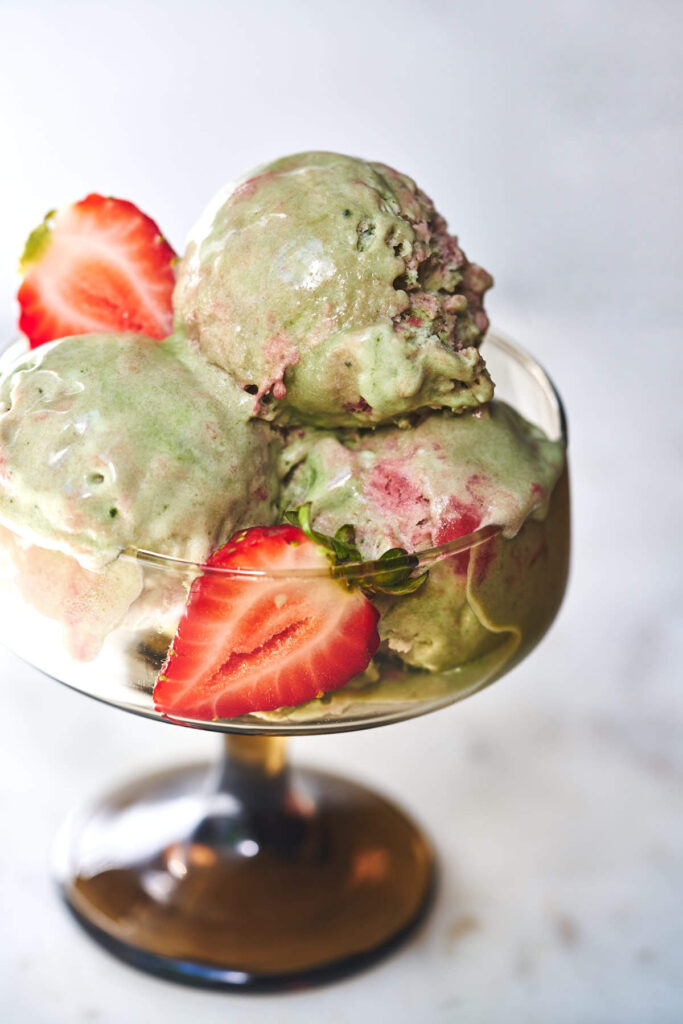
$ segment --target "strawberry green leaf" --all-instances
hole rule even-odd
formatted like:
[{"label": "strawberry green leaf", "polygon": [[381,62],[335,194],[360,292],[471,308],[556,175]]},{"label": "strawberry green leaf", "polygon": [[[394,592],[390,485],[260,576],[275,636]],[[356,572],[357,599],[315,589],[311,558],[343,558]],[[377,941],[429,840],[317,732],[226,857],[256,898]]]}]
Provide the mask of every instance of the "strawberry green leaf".
[{"label": "strawberry green leaf", "polygon": [[52,222],[57,210],[50,210],[42,222],[29,235],[20,259],[19,268],[21,275],[25,274],[28,269],[41,258],[50,242],[52,229]]},{"label": "strawberry green leaf", "polygon": [[355,542],[355,526],[346,523],[331,537],[314,530],[312,523],[312,507],[310,502],[297,508],[286,511],[283,518],[288,524],[299,527],[312,540],[325,550],[332,564],[332,576],[344,581],[349,587],[356,585],[368,595],[379,593],[396,596],[403,596],[414,592],[425,583],[428,570],[417,576],[412,575],[419,564],[418,557],[402,548],[392,548],[383,553],[375,564],[377,568],[364,575],[359,573],[357,563],[362,563],[362,556]]}]

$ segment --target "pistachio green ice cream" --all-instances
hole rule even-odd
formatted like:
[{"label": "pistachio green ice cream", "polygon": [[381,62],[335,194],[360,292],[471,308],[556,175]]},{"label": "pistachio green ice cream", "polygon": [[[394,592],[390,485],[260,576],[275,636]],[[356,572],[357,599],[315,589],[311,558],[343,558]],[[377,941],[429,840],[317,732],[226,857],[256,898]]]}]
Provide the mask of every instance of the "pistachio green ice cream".
[{"label": "pistachio green ice cream", "polygon": [[384,165],[334,153],[314,152],[284,158],[259,168],[218,195],[193,233],[180,269],[174,300],[177,327],[212,362],[223,368],[252,399],[254,415],[287,423],[307,423],[322,426],[364,426],[397,421],[422,408],[448,408],[458,411],[487,402],[493,389],[478,348],[488,325],[481,298],[492,282],[485,270],[469,262],[430,200],[411,179]]},{"label": "pistachio green ice cream", "polygon": [[[510,577],[509,558],[527,551],[525,523],[545,521],[551,494],[564,465],[564,444],[551,441],[504,402],[492,401],[485,409],[454,416],[450,411],[432,412],[409,431],[389,426],[370,432],[291,429],[281,459],[284,507],[311,501],[315,528],[333,535],[343,524],[354,524],[357,542],[364,558],[377,558],[383,551],[398,546],[414,552],[441,545],[487,526],[499,526],[502,533],[472,553],[457,554],[431,565],[426,583],[416,593],[396,599],[379,599],[382,613],[378,629],[386,647],[411,666],[440,672],[480,657],[521,630],[526,589],[538,588],[537,572],[519,573],[514,585],[504,582],[501,565]],[[488,615],[492,578],[507,600],[498,619],[498,597],[494,617]],[[478,598],[488,580],[485,601]]]},{"label": "pistachio green ice cream", "polygon": [[200,562],[239,526],[273,521],[277,482],[271,466],[271,436],[265,424],[249,422],[245,396],[218,370],[204,365],[193,368],[191,356],[182,362],[173,347],[139,335],[90,335],[61,339],[33,351],[5,373],[0,383],[0,522],[33,543],[71,555],[88,568],[103,567],[125,549],[133,546]]},{"label": "pistachio green ice cream", "polygon": [[354,524],[360,552],[367,558],[377,558],[385,549],[399,545],[413,552],[441,544],[485,526],[499,525],[507,537],[514,536],[529,516],[542,517],[564,461],[564,444],[549,439],[504,402],[496,400],[480,410],[455,416],[450,411],[432,412],[410,430],[387,426],[371,431],[328,431],[311,428],[290,428],[286,433],[287,443],[281,455],[280,471],[284,479],[283,507],[293,507],[310,500],[316,528],[331,535],[344,523]]}]

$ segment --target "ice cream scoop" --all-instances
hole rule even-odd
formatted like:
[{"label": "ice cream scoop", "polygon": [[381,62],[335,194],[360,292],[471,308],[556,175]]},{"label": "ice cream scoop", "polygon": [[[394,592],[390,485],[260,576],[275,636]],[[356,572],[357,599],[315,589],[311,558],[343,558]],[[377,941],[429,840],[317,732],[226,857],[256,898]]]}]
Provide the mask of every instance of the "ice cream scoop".
[{"label": "ice cream scoop", "polygon": [[[365,557],[375,558],[388,547],[399,546],[414,552],[440,545],[490,525],[500,526],[501,534],[469,553],[451,556],[432,565],[426,583],[417,592],[397,600],[381,600],[380,634],[386,646],[410,666],[436,671],[451,670],[506,644],[509,657],[515,652],[534,615],[539,620],[539,587],[556,588],[561,571],[547,572],[547,559],[566,557],[562,544],[554,543],[550,552],[544,528],[551,494],[564,465],[564,442],[550,440],[504,402],[494,401],[484,409],[455,416],[449,411],[431,413],[410,431],[388,426],[372,431],[322,431],[309,428],[291,429],[281,457],[284,506],[310,502],[315,528],[331,534],[347,523],[354,524],[358,546]],[[554,615],[555,606],[550,592],[546,608]],[[528,589],[535,600],[524,600]]]},{"label": "ice cream scoop", "polygon": [[334,153],[314,152],[287,157],[264,166],[219,193],[193,233],[180,268],[174,299],[177,327],[212,362],[225,369],[252,399],[254,415],[284,423],[307,423],[322,426],[364,426],[397,421],[423,408],[449,408],[457,411],[487,402],[494,391],[477,347],[488,325],[481,298],[493,280],[481,267],[469,262],[430,200],[411,179],[384,165]]},{"label": "ice cream scoop", "polygon": [[272,521],[277,483],[270,458],[272,437],[265,424],[249,422],[243,394],[221,372],[203,365],[194,369],[178,356],[173,345],[134,335],[87,335],[66,338],[40,347],[5,373],[0,383],[0,522],[30,542],[74,556],[85,568],[100,568],[128,547],[159,550],[169,555],[200,561],[238,526]]},{"label": "ice cream scoop", "polygon": [[431,413],[409,431],[386,425],[374,431],[326,431],[309,428],[289,429],[281,460],[281,472],[284,478],[284,505],[297,505],[310,500],[316,528],[331,534],[346,522],[355,525],[357,542],[364,557],[375,558],[385,549],[397,545],[413,551],[438,545],[490,524],[499,525],[507,536],[514,536],[529,515],[542,516],[564,461],[564,444],[551,441],[504,402],[494,401],[485,408],[456,416],[448,411]]}]

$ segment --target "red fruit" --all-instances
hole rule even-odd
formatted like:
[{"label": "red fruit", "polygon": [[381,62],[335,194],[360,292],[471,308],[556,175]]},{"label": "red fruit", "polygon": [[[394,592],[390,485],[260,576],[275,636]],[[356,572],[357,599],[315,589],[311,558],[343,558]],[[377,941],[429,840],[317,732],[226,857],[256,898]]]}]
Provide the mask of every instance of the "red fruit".
[{"label": "red fruit", "polygon": [[[256,527],[239,532],[207,561],[209,567],[283,572],[282,578],[245,578],[208,572],[194,581],[184,613],[165,664],[156,680],[154,699],[157,710],[169,716],[208,720],[226,718],[303,703],[341,686],[366,668],[379,644],[377,610],[358,588],[353,590],[330,574],[331,563],[323,548],[296,526],[283,525],[268,528]],[[297,578],[285,573],[305,569],[324,570],[327,575]]]},{"label": "red fruit", "polygon": [[172,330],[172,295],[175,279],[176,254],[162,236],[156,223],[127,201],[91,193],[81,201],[58,211],[51,211],[40,226],[30,234],[19,266],[24,278],[17,296],[21,308],[19,327],[34,347],[57,338],[77,334],[104,332],[134,332],[157,338],[166,337]]},{"label": "red fruit", "polygon": [[[481,526],[481,516],[480,511],[476,504],[463,503],[452,495],[447,501],[443,517],[435,533],[435,540],[438,545],[442,545],[476,531]],[[459,575],[465,575],[468,570],[471,551],[467,550],[451,557],[448,561],[454,572]]]}]

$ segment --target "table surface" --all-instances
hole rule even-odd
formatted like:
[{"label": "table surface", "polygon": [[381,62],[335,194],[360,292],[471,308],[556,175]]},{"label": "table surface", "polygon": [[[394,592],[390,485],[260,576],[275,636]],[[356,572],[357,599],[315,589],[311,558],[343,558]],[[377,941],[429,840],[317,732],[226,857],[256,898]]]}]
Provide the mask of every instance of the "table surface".
[{"label": "table surface", "polygon": [[449,4],[426,0],[419,20],[407,1],[329,5],[166,5],[122,3],[6,4],[0,12],[1,69],[0,137],[7,140],[0,178],[0,328],[11,335],[14,262],[27,228],[48,208],[93,188],[134,197],[180,241],[207,196],[226,178],[267,156],[312,146],[372,154],[411,172],[438,200],[469,254],[497,272],[489,306],[496,321],[539,357],[560,385],[569,412],[576,540],[569,594],[553,631],[528,661],[495,686],[458,706],[414,722],[357,734],[296,740],[293,758],[357,777],[403,803],[434,837],[443,878],[436,908],[418,936],[383,964],[340,984],[288,996],[252,997],[185,990],[142,975],[110,958],[83,935],[62,908],[48,876],[49,849],[59,821],[71,805],[147,768],[213,755],[217,738],[149,723],[96,704],[48,681],[4,651],[0,657],[5,714],[0,756],[0,812],[4,823],[0,878],[0,1018],[4,1024],[100,1024],[330,1021],[672,1024],[683,1019],[681,884],[683,880],[683,722],[680,539],[683,475],[681,471],[680,214],[673,191],[681,176],[680,6],[673,2],[575,3]]}]

